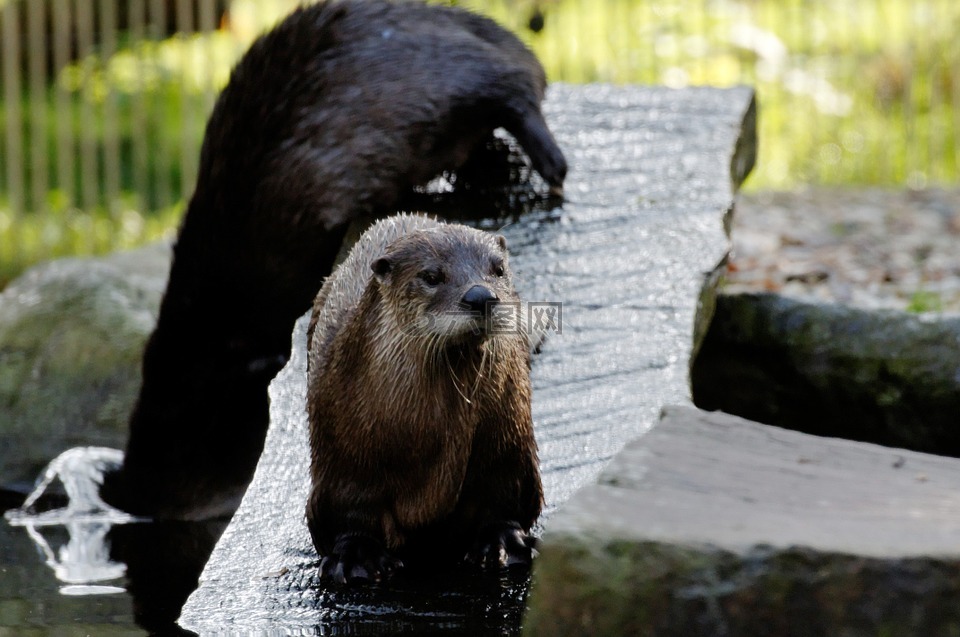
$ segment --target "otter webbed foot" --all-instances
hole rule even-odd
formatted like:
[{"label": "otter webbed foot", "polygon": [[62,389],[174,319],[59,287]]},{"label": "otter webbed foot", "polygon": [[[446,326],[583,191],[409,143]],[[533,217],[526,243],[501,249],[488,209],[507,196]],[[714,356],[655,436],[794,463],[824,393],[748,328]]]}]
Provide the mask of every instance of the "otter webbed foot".
[{"label": "otter webbed foot", "polygon": [[389,578],[403,566],[402,562],[390,555],[381,542],[366,535],[354,534],[343,534],[338,537],[330,554],[323,557],[320,566],[320,578],[343,584],[359,582],[377,583]]},{"label": "otter webbed foot", "polygon": [[484,570],[494,570],[516,566],[530,566],[536,553],[536,539],[529,535],[516,522],[500,522],[487,525],[480,530],[473,545],[463,559],[467,563],[479,567]]}]

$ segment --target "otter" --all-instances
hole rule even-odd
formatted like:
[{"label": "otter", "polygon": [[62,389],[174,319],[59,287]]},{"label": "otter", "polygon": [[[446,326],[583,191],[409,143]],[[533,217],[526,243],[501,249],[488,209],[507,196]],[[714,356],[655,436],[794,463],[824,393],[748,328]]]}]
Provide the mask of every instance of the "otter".
[{"label": "otter", "polygon": [[541,512],[543,497],[532,423],[529,344],[519,320],[498,324],[493,313],[499,303],[508,317],[519,316],[520,302],[513,287],[504,237],[459,225],[442,223],[421,215],[402,215],[379,221],[363,234],[344,261],[326,281],[315,300],[308,334],[308,409],[310,432],[312,485],[306,511],[312,541],[321,557],[321,576],[340,582],[383,579],[393,574],[408,558],[426,564],[449,562],[461,557],[485,569],[531,563],[533,541],[527,533]]},{"label": "otter", "polygon": [[457,8],[380,0],[334,0],[299,8],[253,44],[234,69],[210,116],[201,152],[198,179],[177,236],[169,278],[156,325],[144,351],[142,387],[131,419],[125,459],[120,471],[107,475],[101,494],[108,503],[135,514],[168,519],[195,519],[232,515],[249,482],[263,447],[268,420],[267,386],[289,357],[293,322],[306,311],[331,268],[350,221],[362,217],[382,218],[395,212],[403,197],[439,174],[457,170],[493,138],[493,130],[502,126],[516,138],[547,185],[560,190],[568,167],[539,110],[546,84],[542,66],[516,37],[490,20]]}]

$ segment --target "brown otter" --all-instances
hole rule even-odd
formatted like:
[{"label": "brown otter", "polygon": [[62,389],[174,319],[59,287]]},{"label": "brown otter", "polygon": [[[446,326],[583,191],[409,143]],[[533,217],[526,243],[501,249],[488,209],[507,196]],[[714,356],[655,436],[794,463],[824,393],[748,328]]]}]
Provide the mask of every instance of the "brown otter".
[{"label": "brown otter", "polygon": [[199,518],[232,513],[244,491],[261,452],[268,419],[267,385],[289,356],[293,321],[306,311],[329,271],[349,222],[361,216],[383,217],[396,211],[399,199],[441,172],[456,170],[502,126],[515,136],[546,183],[558,189],[563,182],[567,166],[539,111],[546,81],[540,64],[517,38],[488,19],[455,8],[378,0],[343,0],[302,7],[255,43],[235,68],[210,117],[202,149],[198,181],[177,238],[169,280],[155,329],[144,352],[142,389],[131,422],[125,460],[120,472],[106,476],[103,499],[130,512],[162,518]]},{"label": "brown otter", "polygon": [[492,325],[494,306],[519,313],[519,301],[512,285],[504,237],[416,215],[383,219],[364,233],[345,260],[326,281],[316,299],[309,332],[308,385],[312,489],[307,506],[308,525],[317,551],[323,556],[321,575],[339,581],[386,578],[408,556],[445,559],[461,556],[486,568],[531,562],[531,541],[526,534],[542,509],[542,491],[531,417],[528,342],[518,322]]}]

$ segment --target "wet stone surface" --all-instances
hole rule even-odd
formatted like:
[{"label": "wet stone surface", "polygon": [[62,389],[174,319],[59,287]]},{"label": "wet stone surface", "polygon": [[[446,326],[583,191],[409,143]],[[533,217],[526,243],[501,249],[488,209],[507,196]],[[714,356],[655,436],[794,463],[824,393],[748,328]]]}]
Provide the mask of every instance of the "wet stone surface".
[{"label": "wet stone surface", "polygon": [[954,514],[960,502],[960,460],[842,440],[816,437],[687,407],[668,407],[655,428],[626,447],[592,485],[577,493],[548,523],[536,569],[524,634],[531,635],[851,635],[950,635],[960,629],[960,519]]},{"label": "wet stone surface", "polygon": [[[554,511],[585,483],[592,482],[616,451],[647,430],[664,404],[689,402],[688,369],[695,318],[705,273],[712,271],[727,251],[722,221],[734,198],[731,170],[742,179],[753,163],[751,90],[724,90],[553,86],[545,106],[547,118],[571,166],[563,209],[526,214],[502,229],[509,243],[518,290],[527,302],[562,302],[561,333],[551,333],[533,365],[534,411],[547,503],[543,524],[549,530]],[[403,582],[374,589],[327,589],[317,581],[317,557],[310,543],[303,512],[309,481],[305,402],[305,362],[303,320],[295,333],[293,358],[271,386],[271,424],[263,456],[243,503],[222,537],[180,619],[181,626],[204,633],[228,630],[380,631],[435,630],[499,634],[517,632],[527,583],[511,579],[443,581],[443,590],[423,595],[423,583]]]}]

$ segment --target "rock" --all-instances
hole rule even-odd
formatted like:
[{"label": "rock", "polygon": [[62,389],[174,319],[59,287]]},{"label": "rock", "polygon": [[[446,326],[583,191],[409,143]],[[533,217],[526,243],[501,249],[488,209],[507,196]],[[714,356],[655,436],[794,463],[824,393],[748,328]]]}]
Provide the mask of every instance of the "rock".
[{"label": "rock", "polygon": [[25,492],[45,465],[65,449],[82,444],[123,448],[127,433],[127,421],[140,384],[140,361],[145,341],[153,328],[171,256],[168,243],[158,243],[133,251],[97,258],[74,258],[58,260],[35,267],[10,284],[0,295],[0,488]]},{"label": "rock", "polygon": [[810,433],[846,438],[960,457],[960,316],[926,316],[891,310],[862,310],[838,304],[817,303],[771,294],[720,294],[715,315],[692,367],[693,400],[700,408],[737,414],[750,419]]},{"label": "rock", "polygon": [[[748,89],[685,89],[597,86],[552,86],[544,106],[547,119],[570,164],[563,210],[534,210],[509,221],[493,220],[488,223],[506,236],[518,290],[525,301],[560,303],[558,333],[551,330],[532,367],[533,409],[547,504],[543,525],[550,530],[553,514],[581,486],[592,481],[623,445],[645,431],[664,404],[689,401],[688,374],[694,319],[709,320],[709,307],[697,308],[705,273],[714,270],[728,248],[723,219],[733,203],[735,189],[753,164],[753,93]],[[294,349],[288,365],[271,383],[271,422],[261,460],[242,503],[218,543],[178,622],[182,627],[201,633],[223,630],[394,634],[456,629],[485,634],[513,634],[524,605],[525,584],[497,579],[481,594],[446,577],[434,582],[431,593],[397,584],[351,589],[324,586],[317,579],[317,559],[304,522],[304,506],[309,487],[303,325],[294,335]]]},{"label": "rock", "polygon": [[960,628],[960,523],[960,460],[836,439],[821,438],[684,407],[668,407],[650,433],[628,445],[602,473],[597,484],[581,490],[549,521],[536,565],[525,628],[526,635],[812,635],[955,634]]},{"label": "rock", "polygon": [[960,412],[960,287],[956,242],[960,228],[960,192],[948,190],[810,189],[797,192],[753,194],[738,200],[733,227],[733,255],[712,324],[691,369],[694,403],[706,409],[719,409],[758,421],[817,434],[826,434],[955,456],[960,455],[960,434],[955,416]]}]

